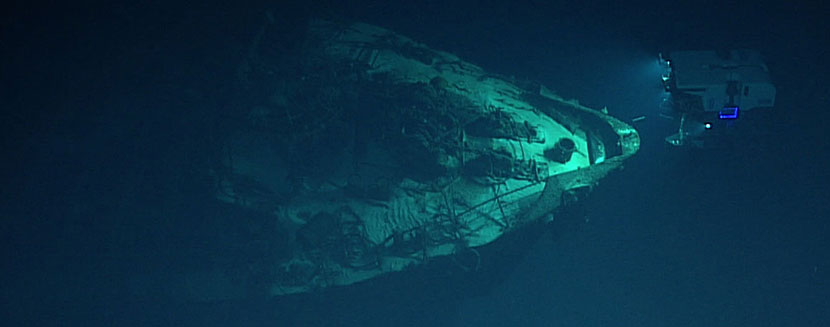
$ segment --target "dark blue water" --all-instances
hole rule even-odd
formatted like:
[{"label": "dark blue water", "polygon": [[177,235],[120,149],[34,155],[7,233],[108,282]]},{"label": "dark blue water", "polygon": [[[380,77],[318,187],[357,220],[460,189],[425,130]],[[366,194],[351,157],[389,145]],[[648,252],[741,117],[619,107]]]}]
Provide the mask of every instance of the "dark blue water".
[{"label": "dark blue water", "polygon": [[[830,240],[826,121],[829,90],[823,79],[828,71],[826,6],[803,3],[703,3],[643,5],[476,1],[372,2],[295,4],[174,3],[160,2],[123,5],[12,5],[0,15],[2,62],[0,93],[3,161],[2,180],[2,312],[14,325],[111,326],[137,325],[168,326],[693,326],[824,326],[830,324]],[[126,278],[140,273],[161,280],[210,265],[242,265],[263,255],[242,245],[246,220],[222,209],[205,190],[211,186],[195,169],[213,161],[211,150],[222,136],[227,112],[254,105],[231,82],[268,10],[277,18],[271,37],[282,41],[266,50],[276,56],[297,44],[296,34],[310,17],[363,21],[381,25],[501,74],[540,81],[558,93],[626,120],[643,114],[648,118],[636,124],[644,143],[639,153],[599,185],[581,210],[562,217],[550,230],[524,244],[512,244],[492,260],[511,265],[495,278],[478,277],[464,281],[441,271],[417,272],[403,280],[385,280],[359,287],[292,298],[195,303],[157,294],[134,295],[139,287]],[[778,88],[775,123],[757,147],[706,151],[677,150],[662,144],[674,127],[657,117],[660,92],[654,61],[660,49],[755,48],[765,55]]]}]

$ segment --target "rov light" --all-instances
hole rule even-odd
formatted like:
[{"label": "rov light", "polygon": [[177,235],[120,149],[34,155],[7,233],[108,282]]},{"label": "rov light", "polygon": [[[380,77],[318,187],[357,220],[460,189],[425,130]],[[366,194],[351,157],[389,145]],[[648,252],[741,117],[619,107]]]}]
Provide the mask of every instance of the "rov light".
[{"label": "rov light", "polygon": [[667,68],[670,67],[670,60],[665,57],[664,57],[662,53],[658,53],[658,62],[659,62],[667,67]]},{"label": "rov light", "polygon": [[712,128],[712,124],[708,122],[705,122],[704,124],[704,128],[708,130]]},{"label": "rov light", "polygon": [[719,119],[736,119],[738,118],[739,108],[738,106],[726,106],[721,109],[719,113]]}]

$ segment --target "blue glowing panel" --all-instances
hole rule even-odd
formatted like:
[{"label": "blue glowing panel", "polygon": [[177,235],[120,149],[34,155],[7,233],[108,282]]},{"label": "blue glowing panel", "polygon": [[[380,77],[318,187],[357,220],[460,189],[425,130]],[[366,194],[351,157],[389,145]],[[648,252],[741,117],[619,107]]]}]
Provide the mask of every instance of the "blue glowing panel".
[{"label": "blue glowing panel", "polygon": [[725,107],[720,110],[719,114],[719,118],[722,119],[738,119],[739,107],[735,106],[733,107]]}]

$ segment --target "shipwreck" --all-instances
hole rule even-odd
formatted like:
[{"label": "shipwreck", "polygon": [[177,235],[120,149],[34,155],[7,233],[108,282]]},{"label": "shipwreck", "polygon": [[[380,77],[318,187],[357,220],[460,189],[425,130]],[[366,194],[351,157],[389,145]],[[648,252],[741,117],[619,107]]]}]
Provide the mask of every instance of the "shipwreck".
[{"label": "shipwreck", "polygon": [[[557,96],[541,85],[492,74],[449,53],[439,51],[383,28],[363,23],[339,23],[312,20],[302,41],[277,70],[260,74],[272,74],[268,98],[245,114],[246,120],[227,135],[220,166],[212,171],[217,199],[240,210],[257,212],[274,220],[279,244],[266,267],[256,268],[256,283],[243,281],[252,275],[222,276],[230,284],[260,287],[257,292],[278,296],[353,284],[432,262],[435,258],[465,255],[465,269],[477,269],[475,248],[499,241],[504,234],[517,233],[532,223],[551,218],[562,207],[583,197],[608,173],[621,167],[624,161],[638,151],[640,140],[636,129],[600,110],[595,110]],[[269,69],[249,64],[246,72]]]}]

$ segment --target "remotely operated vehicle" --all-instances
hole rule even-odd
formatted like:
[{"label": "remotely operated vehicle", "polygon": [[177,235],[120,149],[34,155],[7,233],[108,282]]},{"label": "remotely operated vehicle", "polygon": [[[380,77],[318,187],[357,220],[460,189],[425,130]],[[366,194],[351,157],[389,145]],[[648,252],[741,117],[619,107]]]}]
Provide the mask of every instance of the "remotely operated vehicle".
[{"label": "remotely operated vehicle", "polygon": [[708,148],[732,144],[737,140],[745,140],[755,138],[763,129],[763,122],[775,103],[776,89],[771,80],[769,71],[759,52],[752,50],[710,51],[679,51],[660,56],[659,61],[663,70],[662,80],[666,95],[663,102],[664,116],[679,123],[678,132],[667,137],[666,142],[674,146],[691,146],[701,148]]}]

